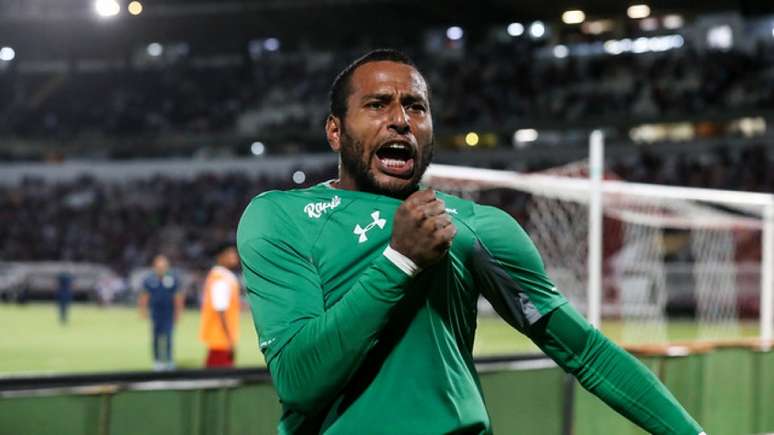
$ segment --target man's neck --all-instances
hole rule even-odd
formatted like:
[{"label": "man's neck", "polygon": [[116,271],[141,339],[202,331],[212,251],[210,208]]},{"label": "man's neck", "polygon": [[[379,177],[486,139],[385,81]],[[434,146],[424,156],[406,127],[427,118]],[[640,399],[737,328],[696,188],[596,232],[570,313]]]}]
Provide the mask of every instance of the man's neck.
[{"label": "man's neck", "polygon": [[371,190],[361,188],[356,182],[355,178],[344,174],[340,173],[339,178],[332,181],[328,185],[334,188],[346,190],[367,192],[370,193],[387,196],[401,200],[405,200],[411,193],[415,192],[419,189],[418,185],[414,186],[409,192],[402,194],[392,194],[388,192]]},{"label": "man's neck", "polygon": [[334,180],[330,184],[331,186],[338,189],[358,191],[358,187],[355,182],[351,177],[343,176],[339,173],[339,178]]}]

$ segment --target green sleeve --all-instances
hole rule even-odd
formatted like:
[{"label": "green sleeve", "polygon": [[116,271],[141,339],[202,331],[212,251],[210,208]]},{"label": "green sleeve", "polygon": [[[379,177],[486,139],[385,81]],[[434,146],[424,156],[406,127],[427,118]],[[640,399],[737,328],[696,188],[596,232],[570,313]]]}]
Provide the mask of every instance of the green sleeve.
[{"label": "green sleeve", "polygon": [[568,302],[545,273],[542,260],[536,248],[522,227],[509,215],[500,209],[484,206],[476,206],[472,228],[476,236],[471,253],[471,263],[478,290],[493,306],[498,313],[510,324],[522,332],[530,325],[535,323],[546,314]]},{"label": "green sleeve", "polygon": [[478,239],[473,249],[472,259],[478,288],[504,320],[527,335],[566,371],[574,375],[584,387],[627,418],[654,434],[698,435],[702,430],[657,378],[640,362],[610,341],[584,320],[559,292],[548,277],[538,251],[522,228],[506,213],[496,208],[479,206],[476,210],[475,229]]},{"label": "green sleeve", "polygon": [[312,413],[330,402],[355,371],[369,350],[376,343],[377,335],[387,321],[390,309],[403,297],[405,285],[410,278],[385,257],[381,255],[338,302],[326,310],[318,274],[310,259],[290,242],[293,238],[289,228],[275,228],[274,236],[249,237],[256,234],[255,226],[271,226],[271,217],[261,214],[250,216],[251,212],[249,208],[238,229],[238,247],[247,286],[249,300],[261,348],[266,358],[278,395],[286,407],[305,414]]},{"label": "green sleeve", "polygon": [[631,355],[613,343],[584,320],[570,304],[565,304],[528,329],[528,336],[566,371],[574,375],[583,387],[598,397],[619,413],[652,434],[695,435],[702,433],[702,429],[651,371]]}]

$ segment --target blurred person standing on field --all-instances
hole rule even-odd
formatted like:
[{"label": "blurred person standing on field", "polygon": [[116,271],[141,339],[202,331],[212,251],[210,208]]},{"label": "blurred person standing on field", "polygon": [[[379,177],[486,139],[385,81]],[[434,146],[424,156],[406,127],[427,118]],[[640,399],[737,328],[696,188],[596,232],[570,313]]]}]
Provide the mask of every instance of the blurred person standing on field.
[{"label": "blurred person standing on field", "polygon": [[140,313],[143,318],[148,318],[148,305],[150,309],[152,328],[152,345],[154,361],[154,370],[159,371],[175,369],[172,354],[172,344],[173,326],[177,321],[182,310],[183,302],[182,292],[179,291],[179,279],[170,269],[169,259],[163,255],[158,255],[154,258],[152,266],[153,271],[144,279],[139,299],[139,305]]},{"label": "blurred person standing on field", "polygon": [[68,317],[69,307],[72,300],[72,288],[74,277],[69,271],[62,271],[57,277],[58,283],[56,297],[57,295],[57,302],[60,324],[66,325],[68,321]]},{"label": "blurred person standing on field", "polygon": [[233,367],[235,358],[235,349],[239,336],[240,296],[240,283],[233,271],[239,267],[239,258],[235,246],[231,243],[220,245],[215,251],[216,259],[216,265],[211,268],[205,281],[201,304],[201,322],[200,337],[207,347],[208,351],[205,366],[209,368],[216,367]]}]

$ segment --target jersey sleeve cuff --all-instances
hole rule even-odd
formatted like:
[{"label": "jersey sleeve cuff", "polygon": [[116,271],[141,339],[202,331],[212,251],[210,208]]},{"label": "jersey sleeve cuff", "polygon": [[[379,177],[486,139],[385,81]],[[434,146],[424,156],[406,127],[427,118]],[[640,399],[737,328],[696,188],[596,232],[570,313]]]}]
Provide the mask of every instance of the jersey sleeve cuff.
[{"label": "jersey sleeve cuff", "polygon": [[419,273],[421,270],[412,260],[399,252],[395,250],[388,244],[383,253],[386,258],[407,275],[410,277],[412,277]]}]

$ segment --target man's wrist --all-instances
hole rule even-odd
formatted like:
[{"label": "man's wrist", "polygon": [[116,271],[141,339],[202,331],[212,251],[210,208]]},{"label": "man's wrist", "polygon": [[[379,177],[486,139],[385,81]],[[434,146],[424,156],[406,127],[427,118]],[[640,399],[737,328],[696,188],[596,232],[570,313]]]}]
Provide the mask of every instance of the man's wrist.
[{"label": "man's wrist", "polygon": [[383,255],[388,259],[397,267],[402,271],[408,275],[412,277],[419,273],[421,270],[412,260],[401,253],[395,250],[388,244],[384,251],[383,250]]}]

